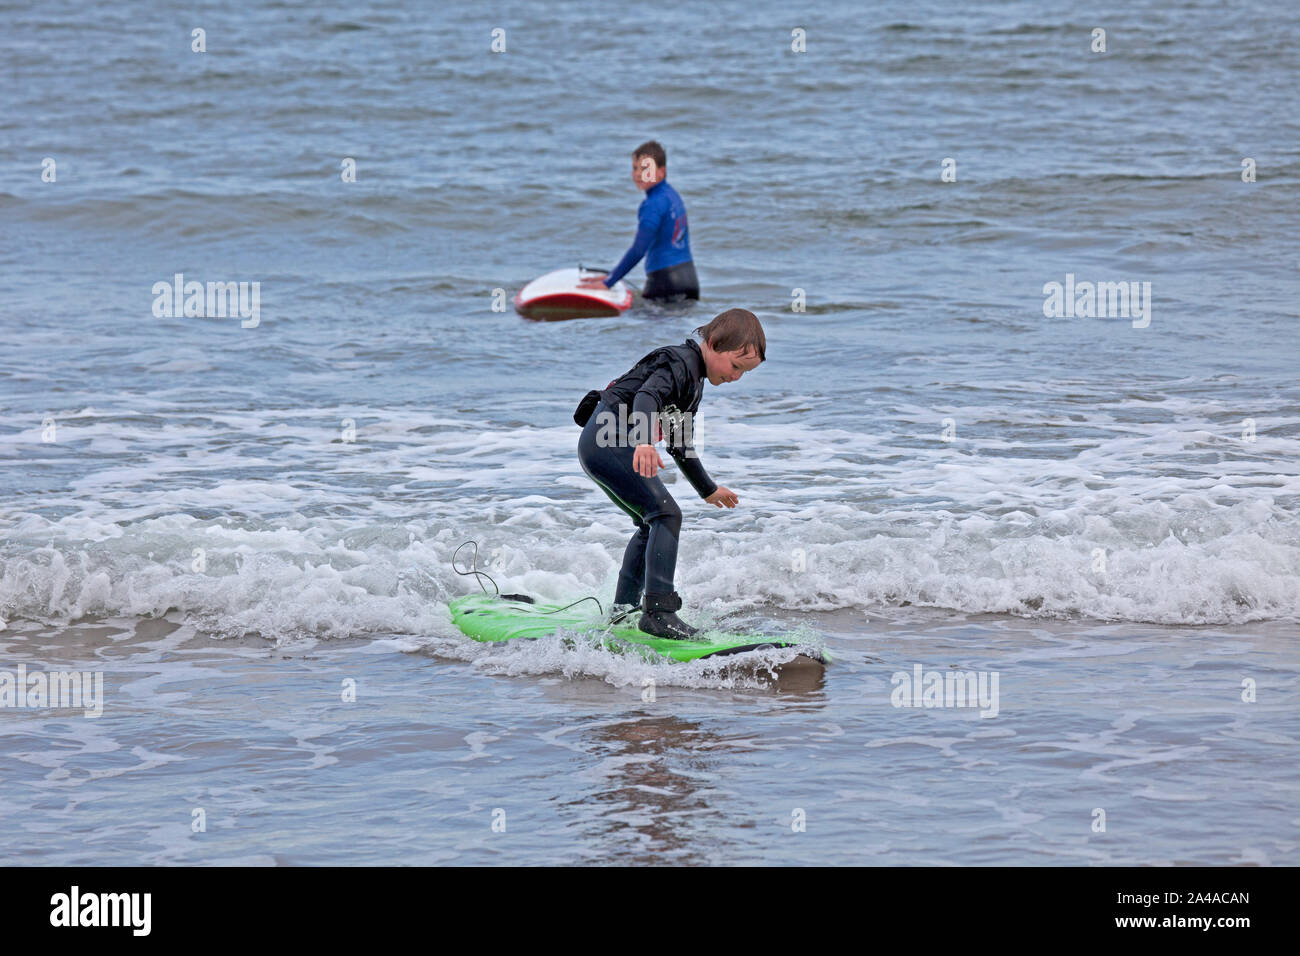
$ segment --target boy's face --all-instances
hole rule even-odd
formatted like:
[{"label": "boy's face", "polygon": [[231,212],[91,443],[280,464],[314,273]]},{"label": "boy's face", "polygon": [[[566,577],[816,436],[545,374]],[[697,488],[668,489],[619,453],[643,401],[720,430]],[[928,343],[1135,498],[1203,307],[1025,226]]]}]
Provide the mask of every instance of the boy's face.
[{"label": "boy's face", "polygon": [[714,351],[706,342],[701,350],[706,362],[706,372],[709,382],[715,386],[728,382],[736,381],[747,371],[753,370],[762,362],[754,349],[741,349],[725,352]]},{"label": "boy's face", "polygon": [[644,191],[649,189],[664,179],[666,172],[666,167],[659,167],[653,158],[647,155],[634,157],[632,167],[632,177],[638,188]]}]

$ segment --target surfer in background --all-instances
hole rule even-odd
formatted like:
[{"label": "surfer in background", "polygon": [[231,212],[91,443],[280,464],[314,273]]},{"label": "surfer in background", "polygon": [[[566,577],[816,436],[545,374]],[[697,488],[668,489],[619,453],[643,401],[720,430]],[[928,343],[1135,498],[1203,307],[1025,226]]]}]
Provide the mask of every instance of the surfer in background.
[{"label": "surfer in background", "polygon": [[633,153],[632,181],[646,194],[638,209],[638,230],[633,244],[613,270],[603,277],[593,276],[581,280],[579,286],[610,288],[621,279],[645,256],[646,280],[642,298],[667,301],[699,298],[699,285],[690,250],[686,212],[682,199],[666,179],[666,151],[654,140],[642,144]]},{"label": "surfer in background", "polygon": [[632,369],[610,383],[604,390],[588,392],[575,413],[575,421],[584,427],[577,450],[583,471],[632,519],[637,529],[626,546],[611,613],[611,623],[642,607],[638,629],[658,637],[688,638],[698,630],[679,619],[675,613],[683,604],[673,585],[682,512],[657,473],[665,465],[654,446],[663,431],[669,454],[701,499],[718,507],[736,507],[738,495],[711,480],[693,449],[694,416],[700,404],[705,379],[715,386],[735,381],[765,360],[765,334],[757,317],[745,309],[729,309],[694,331],[702,340],[656,349],[642,358]]}]

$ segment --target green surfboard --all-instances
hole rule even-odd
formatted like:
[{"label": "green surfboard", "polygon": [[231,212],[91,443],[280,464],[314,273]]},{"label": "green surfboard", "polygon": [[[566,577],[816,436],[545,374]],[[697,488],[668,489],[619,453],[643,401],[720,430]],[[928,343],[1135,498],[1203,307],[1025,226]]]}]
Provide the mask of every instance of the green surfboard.
[{"label": "green surfboard", "polygon": [[607,635],[616,649],[620,642],[645,647],[670,660],[685,661],[741,654],[766,648],[798,646],[800,656],[824,665],[830,658],[820,648],[781,638],[757,634],[726,633],[701,630],[694,639],[680,640],[656,637],[635,628],[639,613],[635,611],[613,626],[607,625],[588,602],[561,610],[564,605],[536,603],[521,595],[470,595],[449,602],[453,623],[468,636],[478,641],[495,642],[523,638],[539,638],[554,635],[561,627],[574,632]]}]

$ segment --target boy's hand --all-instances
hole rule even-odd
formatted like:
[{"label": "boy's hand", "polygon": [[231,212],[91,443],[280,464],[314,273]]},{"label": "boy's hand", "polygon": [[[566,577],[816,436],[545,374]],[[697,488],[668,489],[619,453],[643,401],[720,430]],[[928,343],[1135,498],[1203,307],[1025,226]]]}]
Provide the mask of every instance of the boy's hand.
[{"label": "boy's hand", "polygon": [[580,278],[578,283],[579,287],[596,288],[609,288],[604,284],[605,275],[599,275],[587,276]]},{"label": "boy's hand", "polygon": [[713,494],[712,494],[704,500],[719,507],[735,508],[738,503],[738,496],[729,489],[724,486],[719,485]]},{"label": "boy's hand", "polygon": [[655,476],[658,470],[664,467],[664,462],[652,445],[646,444],[636,446],[633,462],[635,471],[644,477],[650,478]]}]

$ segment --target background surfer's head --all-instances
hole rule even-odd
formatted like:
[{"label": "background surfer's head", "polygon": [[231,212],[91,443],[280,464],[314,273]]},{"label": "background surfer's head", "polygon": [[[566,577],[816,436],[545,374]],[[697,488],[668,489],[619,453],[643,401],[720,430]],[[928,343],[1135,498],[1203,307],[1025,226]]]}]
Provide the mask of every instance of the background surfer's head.
[{"label": "background surfer's head", "polygon": [[711,384],[716,385],[736,380],[765,360],[765,334],[757,317],[749,310],[733,308],[719,314],[707,324],[693,331],[702,339],[701,351],[705,359],[707,376]]},{"label": "background surfer's head", "polygon": [[666,151],[657,141],[651,140],[640,145],[634,150],[632,164],[632,174],[634,182],[640,190],[648,190],[666,177]]}]

